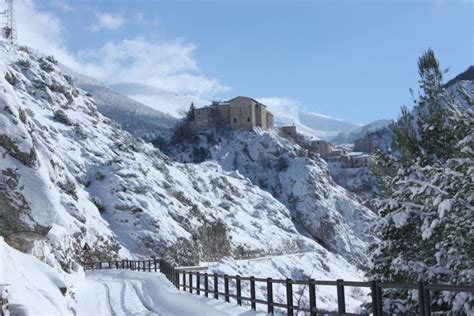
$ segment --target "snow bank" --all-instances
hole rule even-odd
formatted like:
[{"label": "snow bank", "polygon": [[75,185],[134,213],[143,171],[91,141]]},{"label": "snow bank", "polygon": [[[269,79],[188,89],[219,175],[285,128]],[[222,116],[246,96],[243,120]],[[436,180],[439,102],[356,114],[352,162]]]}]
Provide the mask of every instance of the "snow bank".
[{"label": "snow bank", "polygon": [[12,315],[72,315],[72,311],[68,307],[67,301],[60,289],[66,287],[65,279],[62,274],[57,270],[40,261],[31,255],[24,254],[8,246],[0,236],[0,286],[6,288],[8,295],[9,309]]}]

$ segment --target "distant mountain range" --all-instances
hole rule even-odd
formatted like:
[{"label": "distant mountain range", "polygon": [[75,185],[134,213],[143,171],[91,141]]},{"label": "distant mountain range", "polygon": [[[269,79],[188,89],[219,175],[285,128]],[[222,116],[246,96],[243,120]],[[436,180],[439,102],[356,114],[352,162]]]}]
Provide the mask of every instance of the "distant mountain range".
[{"label": "distant mountain range", "polygon": [[[73,77],[75,84],[80,88],[92,95],[96,103],[99,112],[119,123],[123,129],[147,141],[152,141],[158,138],[168,139],[172,135],[172,130],[178,119],[166,113],[154,109],[128,97],[123,94],[113,90],[94,78],[81,74],[64,65],[60,65],[61,70]],[[124,89],[128,87],[128,91],[132,91],[135,86],[131,85],[117,86]],[[156,90],[160,89],[152,88]]]},{"label": "distant mountain range", "polygon": [[460,81],[474,81],[474,67],[472,64],[467,70],[461,73],[452,79],[447,82],[446,85],[448,87],[452,86],[456,83]]},{"label": "distant mountain range", "polygon": [[342,132],[337,135],[329,140],[335,144],[352,144],[356,140],[364,137],[368,134],[385,128],[394,120],[381,119],[383,120],[378,120],[351,130]]},{"label": "distant mountain range", "polygon": [[198,97],[182,94],[178,94],[144,84],[131,82],[133,83],[118,83],[109,85],[109,88],[149,107],[153,109],[170,115],[176,118],[182,117],[182,111],[187,111],[192,103],[197,107],[208,105],[212,102]]},{"label": "distant mountain range", "polygon": [[[187,95],[182,95],[154,87],[139,83],[118,83],[107,86],[111,89],[136,101],[146,105],[155,110],[167,113],[172,116],[176,117],[180,117],[183,111],[186,111],[192,102],[197,107],[208,105],[212,102],[198,97]],[[294,124],[297,128],[298,132],[312,137],[326,139],[329,137],[334,136],[343,131],[351,130],[360,127],[359,125],[320,114],[307,112],[285,113],[274,111],[275,119],[275,124],[278,126]],[[273,111],[271,104],[268,110]]]},{"label": "distant mountain range", "polygon": [[[120,123],[124,129],[149,141],[161,137],[166,139],[171,136],[173,126],[193,102],[196,107],[208,106],[212,101],[189,95],[182,95],[144,84],[133,82],[125,82],[108,85],[103,84],[93,78],[77,73],[65,66],[61,66],[62,70],[73,76],[77,85],[94,96],[100,112]],[[363,126],[321,114],[295,110],[285,112],[274,109],[269,104],[269,109],[275,113],[275,126],[295,125],[299,133],[314,138],[328,140],[335,144],[351,144],[357,139],[362,138],[371,133],[386,129],[392,120],[377,120]],[[452,89],[460,83],[471,95],[474,88],[474,66],[470,66],[466,71],[458,75],[445,84]]]}]

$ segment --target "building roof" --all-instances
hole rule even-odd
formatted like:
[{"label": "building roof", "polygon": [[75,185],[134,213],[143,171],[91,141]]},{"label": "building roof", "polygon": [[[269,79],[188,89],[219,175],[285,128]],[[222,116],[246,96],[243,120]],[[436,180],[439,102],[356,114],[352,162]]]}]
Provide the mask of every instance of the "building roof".
[{"label": "building roof", "polygon": [[253,101],[258,104],[265,106],[266,106],[266,105],[252,98],[244,96],[239,96],[235,97],[227,101],[227,102],[231,103],[230,102],[236,99],[241,98],[249,99]]}]

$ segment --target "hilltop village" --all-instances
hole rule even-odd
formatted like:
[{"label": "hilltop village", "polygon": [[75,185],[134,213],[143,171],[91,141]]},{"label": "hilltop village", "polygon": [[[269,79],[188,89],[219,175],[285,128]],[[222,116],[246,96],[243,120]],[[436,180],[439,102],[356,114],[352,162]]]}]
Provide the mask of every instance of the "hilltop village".
[{"label": "hilltop village", "polygon": [[[266,105],[252,98],[243,96],[239,96],[227,101],[213,101],[211,105],[192,109],[186,124],[186,129],[189,134],[197,134],[218,127],[230,128],[232,130],[250,131],[256,128],[260,128],[264,130],[271,130],[275,128],[274,123],[274,116],[268,109]],[[278,128],[281,135],[298,143],[327,160],[333,162],[340,162],[342,167],[347,168],[352,168],[371,167],[374,163],[374,158],[370,155],[363,152],[352,152],[342,148],[335,147],[329,142],[325,140],[319,140],[309,139],[297,133],[295,124],[288,126],[281,126]]]}]

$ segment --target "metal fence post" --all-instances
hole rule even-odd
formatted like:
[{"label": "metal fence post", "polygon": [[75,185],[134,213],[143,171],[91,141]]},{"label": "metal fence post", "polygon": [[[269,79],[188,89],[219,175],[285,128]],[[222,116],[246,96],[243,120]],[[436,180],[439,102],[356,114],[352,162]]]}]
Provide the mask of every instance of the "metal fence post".
[{"label": "metal fence post", "polygon": [[183,278],[182,276],[183,284],[183,291],[186,291],[186,285],[187,287],[186,282],[186,273],[187,272],[183,271]]},{"label": "metal fence post", "polygon": [[267,311],[269,314],[273,314],[274,310],[273,305],[273,293],[272,278],[267,278]]},{"label": "metal fence post", "polygon": [[214,298],[217,299],[218,299],[218,278],[217,274],[214,274]]},{"label": "metal fence post", "polygon": [[382,289],[380,285],[376,282],[376,307],[375,305],[377,316],[383,316],[383,310],[382,293]]},{"label": "metal fence post", "polygon": [[189,272],[189,292],[192,293],[193,281],[192,276],[192,272]]},{"label": "metal fence post", "polygon": [[339,279],[335,282],[337,282],[337,291],[338,309],[338,313],[339,315],[343,315],[346,311],[345,306],[345,297],[343,281],[342,279]]},{"label": "metal fence post", "polygon": [[251,301],[251,308],[254,310],[256,310],[256,305],[255,298],[256,300],[255,285],[255,279],[252,275],[250,278],[250,283]]},{"label": "metal fence post", "polygon": [[196,287],[197,296],[198,295],[200,295],[200,278],[201,276],[199,272],[197,272]]},{"label": "metal fence post", "polygon": [[424,298],[425,300],[424,293],[424,287],[423,282],[418,282],[418,288],[419,306],[419,312],[420,316],[425,316],[425,303]]},{"label": "metal fence post", "polygon": [[310,315],[312,316],[316,316],[316,288],[314,279],[309,279],[308,284],[309,288],[309,292],[310,310]]},{"label": "metal fence post", "polygon": [[237,275],[236,278],[236,287],[237,295],[236,293],[237,299],[237,304],[241,306],[242,305],[241,292],[241,279],[240,275]]},{"label": "metal fence post", "polygon": [[286,279],[286,287],[287,305],[287,314],[288,316],[292,316],[294,315],[293,310],[293,297],[292,280],[290,279]]},{"label": "metal fence post", "polygon": [[224,275],[224,287],[225,297],[225,301],[228,302],[230,301],[229,296],[229,280],[228,275]]},{"label": "metal fence post", "polygon": [[426,315],[431,315],[431,305],[430,290],[425,287],[424,288],[424,293],[425,311]]},{"label": "metal fence post", "polygon": [[378,316],[377,301],[376,287],[376,282],[372,280],[370,288],[371,290],[371,296],[372,312],[373,316]]},{"label": "metal fence post", "polygon": [[204,278],[204,284],[205,296],[208,297],[209,293],[209,288],[208,277],[208,273],[205,273]]}]

